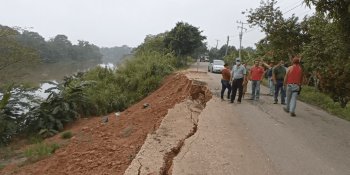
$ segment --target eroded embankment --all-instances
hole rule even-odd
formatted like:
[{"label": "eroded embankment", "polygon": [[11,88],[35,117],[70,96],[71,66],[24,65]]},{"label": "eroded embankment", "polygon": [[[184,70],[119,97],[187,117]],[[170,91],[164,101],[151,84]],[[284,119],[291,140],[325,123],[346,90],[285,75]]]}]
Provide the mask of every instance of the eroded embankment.
[{"label": "eroded embankment", "polygon": [[180,152],[185,140],[196,133],[200,113],[204,108],[206,104],[211,98],[211,94],[203,82],[197,81],[192,81],[189,87],[189,94],[188,99],[180,103],[176,104],[174,108],[170,110],[163,120],[158,130],[148,135],[146,141],[137,155],[128,168],[125,173],[126,175],[143,174],[171,174],[171,170],[173,158]]},{"label": "eroded embankment", "polygon": [[[172,130],[178,131],[183,130],[183,137],[175,140],[175,145],[163,150],[164,155],[160,157],[161,163],[157,172],[167,172],[170,163],[164,163],[172,159],[172,156],[164,156],[174,148],[193,131],[194,123],[198,121],[198,114],[204,106],[206,101],[210,99],[211,95],[202,84],[191,81],[182,73],[178,73],[167,77],[160,88],[141,101],[122,112],[117,117],[113,114],[108,115],[109,119],[107,123],[102,123],[100,117],[79,120],[66,129],[72,132],[74,136],[51,156],[35,163],[28,163],[19,165],[13,164],[6,167],[0,171],[0,174],[47,175],[59,175],[63,174],[80,175],[92,174],[96,175],[105,174],[123,174],[133,160],[140,160],[134,159],[136,155],[143,153],[140,149],[145,142],[147,136],[160,143],[168,143],[161,137],[170,135]],[[163,119],[171,111],[186,111],[187,120],[182,123],[178,123],[172,128],[167,128],[159,129]],[[58,135],[44,142],[53,142],[61,144],[62,140]],[[183,104],[181,109],[174,108],[175,104]],[[161,135],[153,135],[159,131],[163,131]],[[181,112],[179,116],[186,116]],[[145,103],[150,104],[144,108]],[[168,157],[166,161],[164,161],[164,157]],[[145,169],[140,168],[140,172]],[[138,173],[138,167],[136,173]]]}]

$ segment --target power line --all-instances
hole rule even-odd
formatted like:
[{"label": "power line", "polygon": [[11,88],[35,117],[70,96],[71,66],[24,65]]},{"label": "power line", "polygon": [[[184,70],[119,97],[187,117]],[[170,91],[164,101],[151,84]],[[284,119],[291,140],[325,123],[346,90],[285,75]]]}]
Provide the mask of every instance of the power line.
[{"label": "power line", "polygon": [[302,1],[300,4],[294,7],[287,11],[283,13],[283,15],[290,12],[291,11],[302,5]]},{"label": "power line", "polygon": [[[303,4],[303,1],[299,1],[299,2],[292,5],[297,5],[293,7],[287,11],[283,13],[283,15],[286,14],[295,9]],[[256,27],[252,28],[252,29],[245,32],[246,33],[252,32],[253,31],[259,28],[260,27]]]},{"label": "power line", "polygon": [[295,6],[296,5],[297,5],[303,2],[303,1],[304,0],[300,1],[291,5],[289,5],[286,7],[281,8],[281,11],[288,9]]}]

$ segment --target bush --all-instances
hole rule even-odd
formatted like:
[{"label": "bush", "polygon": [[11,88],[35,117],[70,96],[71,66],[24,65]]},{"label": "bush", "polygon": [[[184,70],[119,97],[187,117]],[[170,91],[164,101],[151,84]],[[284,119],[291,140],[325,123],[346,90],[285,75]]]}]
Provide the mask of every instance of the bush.
[{"label": "bush", "polygon": [[66,131],[62,133],[61,136],[62,139],[68,139],[72,137],[73,136],[72,132],[68,131]]},{"label": "bush", "polygon": [[115,111],[120,111],[125,109],[132,104],[138,101],[157,88],[164,77],[174,71],[175,58],[170,54],[164,54],[156,52],[142,52],[137,54],[137,56],[125,61],[116,71],[104,68],[98,67],[87,72],[83,77],[83,81],[95,81],[97,85],[86,89],[84,91],[87,96],[89,103],[94,105],[84,111],[86,115],[103,115]]},{"label": "bush", "polygon": [[50,155],[56,151],[60,146],[58,144],[54,143],[50,144],[42,143],[38,143],[29,148],[25,150],[24,155],[30,160],[39,160]]},{"label": "bush", "polygon": [[[74,75],[69,77],[65,77],[63,83],[49,82],[55,86],[44,91],[50,94],[48,98],[39,105],[32,107],[25,115],[22,122],[17,122],[6,123],[0,110],[0,143],[7,143],[11,137],[18,130],[8,130],[13,126],[15,128],[26,128],[17,132],[20,134],[25,132],[30,134],[37,133],[43,138],[53,136],[63,129],[65,124],[69,123],[82,116],[90,116],[103,115],[115,111],[121,111],[143,98],[153,91],[158,87],[165,76],[175,71],[176,57],[169,53],[163,53],[148,51],[139,51],[134,57],[127,60],[115,70],[99,67],[92,69],[87,72]],[[5,105],[7,101],[2,100]]]}]

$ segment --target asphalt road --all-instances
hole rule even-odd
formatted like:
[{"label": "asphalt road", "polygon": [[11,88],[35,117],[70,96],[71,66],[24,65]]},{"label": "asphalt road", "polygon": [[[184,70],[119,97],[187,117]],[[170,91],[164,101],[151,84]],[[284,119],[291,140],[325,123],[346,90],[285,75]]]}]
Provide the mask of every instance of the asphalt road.
[{"label": "asphalt road", "polygon": [[[221,74],[206,73],[208,62],[192,65],[191,70],[195,72],[199,70],[200,74],[195,73],[187,75],[192,79],[206,82],[214,95],[205,108],[199,116],[198,130],[192,137],[188,138],[180,152],[174,159],[172,173],[181,175],[188,174],[219,174],[258,175],[271,174],[294,175],[350,175],[350,123],[327,113],[319,108],[297,101],[296,117],[292,117],[283,111],[281,104],[273,104],[272,96],[262,95],[259,101],[242,100],[242,104],[230,104],[228,100],[221,101],[219,95],[221,87],[220,80]],[[268,91],[266,87],[261,87],[261,93],[266,95]],[[250,86],[247,91],[250,92]]]}]

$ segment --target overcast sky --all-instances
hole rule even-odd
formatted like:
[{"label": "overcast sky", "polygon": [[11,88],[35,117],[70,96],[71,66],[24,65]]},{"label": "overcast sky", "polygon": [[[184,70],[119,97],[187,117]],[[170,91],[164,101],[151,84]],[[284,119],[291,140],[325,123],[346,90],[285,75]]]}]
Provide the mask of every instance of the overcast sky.
[{"label": "overcast sky", "polygon": [[[246,17],[241,12],[251,8],[256,8],[260,5],[260,0],[152,0],[1,0],[0,11],[0,24],[12,27],[16,26],[37,32],[46,39],[52,38],[58,34],[63,34],[67,36],[69,40],[76,44],[77,40],[84,40],[94,44],[100,47],[109,47],[126,45],[135,47],[142,43],[146,35],[151,34],[158,34],[170,30],[180,21],[186,22],[198,28],[203,31],[203,35],[207,36],[207,42],[209,47],[215,47],[218,39],[218,48],[226,43],[227,36],[230,36],[230,45],[239,46],[238,30],[236,21],[241,21],[246,22]],[[277,5],[281,7],[282,12],[287,16],[294,13],[301,17],[312,12],[305,4],[301,5],[302,0],[280,0]],[[246,24],[247,31],[243,36],[243,40],[242,44],[244,47],[251,46],[264,36],[258,29],[251,29]]]}]

